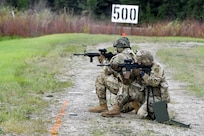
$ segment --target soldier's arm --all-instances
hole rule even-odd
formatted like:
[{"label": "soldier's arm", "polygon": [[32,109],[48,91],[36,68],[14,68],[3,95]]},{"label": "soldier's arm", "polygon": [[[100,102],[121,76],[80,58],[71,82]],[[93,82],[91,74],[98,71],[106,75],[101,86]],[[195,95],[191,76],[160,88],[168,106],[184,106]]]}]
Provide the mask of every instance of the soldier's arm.
[{"label": "soldier's arm", "polygon": [[142,77],[146,84],[154,87],[160,87],[161,95],[162,100],[165,100],[167,103],[170,102],[170,98],[168,90],[168,85],[166,81],[163,67],[159,64],[157,64],[153,66],[150,75],[146,74]]},{"label": "soldier's arm", "polygon": [[150,74],[144,73],[145,72],[141,73],[141,75],[147,86],[148,85],[155,87],[159,86],[162,81],[165,77],[164,76],[164,71],[160,64],[157,64],[157,63],[153,65],[151,70]]}]

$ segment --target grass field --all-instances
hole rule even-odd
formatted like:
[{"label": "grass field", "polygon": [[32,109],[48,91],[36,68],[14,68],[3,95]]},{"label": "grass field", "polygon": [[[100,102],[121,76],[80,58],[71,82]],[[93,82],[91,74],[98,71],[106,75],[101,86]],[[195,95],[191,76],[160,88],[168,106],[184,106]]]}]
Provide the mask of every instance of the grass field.
[{"label": "grass field", "polygon": [[193,93],[195,95],[200,96],[204,96],[204,84],[203,86],[204,80],[204,74],[202,68],[203,70],[204,64],[203,60],[204,58],[204,46],[198,46],[200,47],[192,48],[185,48],[177,49],[179,48],[165,49],[165,48],[160,50],[158,54],[162,60],[164,62],[174,69],[174,75],[175,79],[179,80],[183,82],[187,82],[188,84],[187,89]]},{"label": "grass field", "polygon": [[[41,111],[48,106],[48,103],[42,99],[42,94],[49,92],[60,92],[64,87],[68,87],[72,85],[71,81],[67,82],[58,82],[54,77],[61,72],[60,70],[66,62],[63,58],[68,57],[72,54],[77,52],[82,53],[85,45],[95,45],[102,42],[114,42],[119,36],[112,35],[68,34],[56,34],[54,35],[50,35],[34,38],[28,38],[4,39],[0,41],[0,100],[0,134],[7,133],[15,133],[19,134],[24,133],[31,133],[35,132],[44,133],[48,131],[46,127],[46,121],[41,119]],[[167,64],[171,67],[176,69],[175,76],[176,79],[190,83],[190,85],[188,89],[196,94],[203,96],[204,94],[203,87],[204,89],[204,82],[202,69],[204,66],[203,57],[204,59],[204,46],[187,49],[176,49],[164,48],[157,53],[161,58],[162,62]],[[183,41],[200,42],[204,43],[204,39],[175,37],[141,37],[129,36],[131,42],[179,42]],[[40,118],[31,118],[34,115]]]}]

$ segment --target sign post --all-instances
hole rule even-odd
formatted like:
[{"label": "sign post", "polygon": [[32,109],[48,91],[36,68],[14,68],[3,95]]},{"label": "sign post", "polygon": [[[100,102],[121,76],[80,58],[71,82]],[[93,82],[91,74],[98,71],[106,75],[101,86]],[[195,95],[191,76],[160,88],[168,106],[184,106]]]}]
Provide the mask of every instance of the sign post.
[{"label": "sign post", "polygon": [[[139,6],[135,5],[127,5],[113,4],[112,7],[112,14],[111,21],[117,23],[126,23],[137,24],[138,22],[138,18]],[[115,28],[114,32],[116,35],[116,25],[115,23]],[[132,28],[132,25],[131,26]]]}]

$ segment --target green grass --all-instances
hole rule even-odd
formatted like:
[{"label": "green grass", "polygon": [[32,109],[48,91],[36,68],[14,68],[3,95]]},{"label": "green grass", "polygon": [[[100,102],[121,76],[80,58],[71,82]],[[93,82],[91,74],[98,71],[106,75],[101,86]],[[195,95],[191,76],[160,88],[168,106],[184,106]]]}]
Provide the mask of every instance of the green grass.
[{"label": "green grass", "polygon": [[204,63],[203,58],[204,60],[204,46],[198,46],[200,47],[184,48],[164,48],[159,51],[158,54],[163,62],[167,64],[167,66],[168,66],[174,69],[174,73],[173,74],[175,78],[176,79],[180,81],[185,82],[189,84],[186,89],[187,89],[194,93],[195,95],[200,96],[204,96],[204,84],[203,86],[204,80],[204,75],[203,71]]},{"label": "green grass", "polygon": [[[45,123],[39,123],[43,118],[35,119],[30,119],[33,115],[41,117],[41,111],[48,106],[48,102],[42,99],[42,95],[46,93],[58,92],[62,90],[62,88],[68,87],[72,85],[71,81],[64,82],[60,82],[55,79],[55,75],[60,74],[60,69],[66,64],[65,59],[61,59],[67,57],[68,57],[72,54],[78,52],[80,53],[84,51],[85,45],[94,45],[101,42],[109,42],[114,40],[114,36],[97,35],[79,34],[58,34],[54,35],[51,35],[34,38],[22,38],[17,39],[1,38],[0,45],[0,59],[1,57],[0,66],[0,125],[0,133],[25,133],[34,131],[37,132],[43,132],[48,131],[46,127],[46,120]],[[23,125],[25,127],[20,127]],[[29,129],[34,128],[36,129]]]},{"label": "green grass", "polygon": [[[113,43],[119,36],[110,35],[70,34],[56,34],[33,38],[16,38],[12,39],[6,38],[0,41],[0,59],[1,57],[0,66],[0,134],[6,133],[31,134],[34,132],[47,133],[46,123],[50,122],[41,118],[42,110],[48,106],[48,101],[43,100],[43,94],[55,92],[60,92],[64,88],[70,87],[73,83],[70,81],[64,82],[60,82],[55,79],[55,75],[61,74],[60,69],[66,65],[66,58],[70,57],[72,53],[82,53],[84,50],[86,45],[95,45],[102,42]],[[191,83],[189,89],[204,95],[203,86],[204,81],[203,76],[202,69],[204,62],[202,62],[204,55],[204,47],[197,47],[195,48],[182,50],[167,48],[163,48],[158,54],[161,58],[163,62],[176,69],[175,77],[180,80]],[[135,43],[144,42],[172,42],[176,43],[182,41],[189,41],[204,42],[203,39],[188,38],[178,37],[144,37],[128,36],[131,42]],[[33,115],[40,117],[35,119],[31,118]]]}]

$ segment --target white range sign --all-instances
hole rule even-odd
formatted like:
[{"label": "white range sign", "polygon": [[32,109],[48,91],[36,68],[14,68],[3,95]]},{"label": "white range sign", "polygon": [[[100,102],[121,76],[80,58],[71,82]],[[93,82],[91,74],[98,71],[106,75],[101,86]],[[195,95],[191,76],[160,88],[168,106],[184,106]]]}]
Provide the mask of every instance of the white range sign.
[{"label": "white range sign", "polygon": [[135,5],[125,5],[113,4],[112,7],[112,16],[111,20],[112,22],[121,23],[130,23],[137,24],[138,22],[138,18],[139,6]]}]

